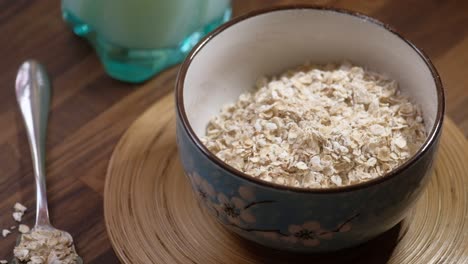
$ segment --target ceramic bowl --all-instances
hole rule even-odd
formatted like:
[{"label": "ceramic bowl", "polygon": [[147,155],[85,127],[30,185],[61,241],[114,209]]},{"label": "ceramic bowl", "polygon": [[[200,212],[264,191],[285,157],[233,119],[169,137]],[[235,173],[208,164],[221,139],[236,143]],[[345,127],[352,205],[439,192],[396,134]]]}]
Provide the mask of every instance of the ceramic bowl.
[{"label": "ceramic bowl", "polygon": [[[176,82],[177,137],[181,161],[194,191],[204,206],[228,228],[243,237],[269,247],[306,252],[333,251],[354,246],[376,237],[399,223],[421,194],[429,178],[441,131],[444,111],[444,94],[439,76],[427,57],[407,40],[384,24],[366,16],[342,10],[295,6],[258,11],[235,19],[218,28],[197,45],[182,65]],[[219,112],[223,104],[235,101],[241,93],[252,88],[257,77],[265,75],[270,76],[309,61],[316,63],[338,62],[347,60],[377,72],[385,73],[399,82],[401,91],[422,106],[428,137],[417,154],[400,166],[382,177],[355,185],[325,189],[302,189],[264,182],[243,173],[224,163],[209,151],[200,141],[209,120]]]}]

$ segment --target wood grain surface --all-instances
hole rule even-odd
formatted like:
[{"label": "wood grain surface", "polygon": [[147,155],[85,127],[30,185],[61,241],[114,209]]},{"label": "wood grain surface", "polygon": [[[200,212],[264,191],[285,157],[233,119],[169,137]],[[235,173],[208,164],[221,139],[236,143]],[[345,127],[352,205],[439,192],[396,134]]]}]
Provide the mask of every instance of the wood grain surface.
[{"label": "wood grain surface", "polygon": [[[11,214],[13,203],[21,200],[29,209],[23,221],[32,226],[34,218],[34,188],[30,156],[24,129],[14,95],[14,81],[17,69],[22,61],[32,57],[45,64],[53,80],[53,96],[47,143],[47,170],[51,220],[57,227],[70,231],[76,239],[78,249],[86,263],[119,263],[110,245],[105,229],[102,202],[106,168],[112,151],[122,134],[142,112],[170,91],[177,72],[176,67],[169,70],[168,74],[139,85],[127,84],[113,80],[106,75],[94,52],[86,42],[74,36],[61,19],[59,1],[45,0],[37,1],[22,0],[0,1],[0,84],[0,179],[0,229],[14,224]],[[468,136],[468,97],[466,77],[468,68],[468,1],[454,0],[447,1],[431,0],[409,1],[377,0],[357,1],[353,0],[287,1],[258,1],[238,0],[233,2],[234,16],[265,6],[304,3],[341,7],[365,13],[391,25],[428,54],[439,71],[446,89],[447,113],[462,130]],[[10,259],[16,235],[12,234],[6,238],[0,238],[0,259]]]}]

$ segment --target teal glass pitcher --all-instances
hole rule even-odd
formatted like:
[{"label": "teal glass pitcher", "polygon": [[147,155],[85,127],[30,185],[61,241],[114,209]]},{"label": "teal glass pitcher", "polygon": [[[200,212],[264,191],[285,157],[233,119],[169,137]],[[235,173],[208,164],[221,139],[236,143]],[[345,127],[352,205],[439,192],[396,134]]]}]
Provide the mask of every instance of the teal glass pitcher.
[{"label": "teal glass pitcher", "polygon": [[195,44],[206,34],[229,19],[231,15],[230,0],[62,0],[62,12],[64,20],[71,26],[75,34],[87,39],[95,49],[107,73],[114,78],[124,81],[133,82],[143,82],[162,70],[182,61]]}]

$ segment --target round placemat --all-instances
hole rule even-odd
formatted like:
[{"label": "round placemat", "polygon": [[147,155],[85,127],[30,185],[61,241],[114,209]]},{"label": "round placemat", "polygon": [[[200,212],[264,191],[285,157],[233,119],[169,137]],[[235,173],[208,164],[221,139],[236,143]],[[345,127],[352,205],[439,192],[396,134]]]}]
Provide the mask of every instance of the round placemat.
[{"label": "round placemat", "polygon": [[247,241],[226,230],[198,204],[191,191],[182,169],[178,156],[175,137],[175,119],[173,95],[169,95],[155,104],[146,112],[129,128],[116,147],[110,162],[105,186],[104,203],[105,220],[110,239],[116,253],[123,263],[141,264],[158,263],[195,263],[199,264],[222,263],[396,263],[468,263],[468,144],[462,133],[458,130],[451,120],[446,119],[433,176],[420,200],[404,221],[383,235],[361,246],[344,251],[322,255],[302,255],[268,249]]}]

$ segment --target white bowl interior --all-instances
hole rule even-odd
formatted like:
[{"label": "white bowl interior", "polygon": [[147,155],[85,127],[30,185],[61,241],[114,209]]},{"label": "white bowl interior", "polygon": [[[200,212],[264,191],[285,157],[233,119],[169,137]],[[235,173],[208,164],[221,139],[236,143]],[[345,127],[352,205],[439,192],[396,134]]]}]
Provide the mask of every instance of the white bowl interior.
[{"label": "white bowl interior", "polygon": [[199,138],[205,134],[206,126],[209,120],[219,112],[223,104],[236,101],[241,93],[253,88],[257,78],[264,75],[271,76],[309,61],[317,63],[339,62],[346,60],[380,73],[384,73],[398,81],[402,92],[411,97],[414,102],[422,106],[427,131],[432,131],[437,113],[437,94],[435,82],[428,67],[423,59],[407,42],[381,26],[359,17],[330,10],[306,9],[288,9],[266,13],[246,19],[226,29],[207,42],[194,57],[188,69],[184,83],[183,102],[189,122]]}]

